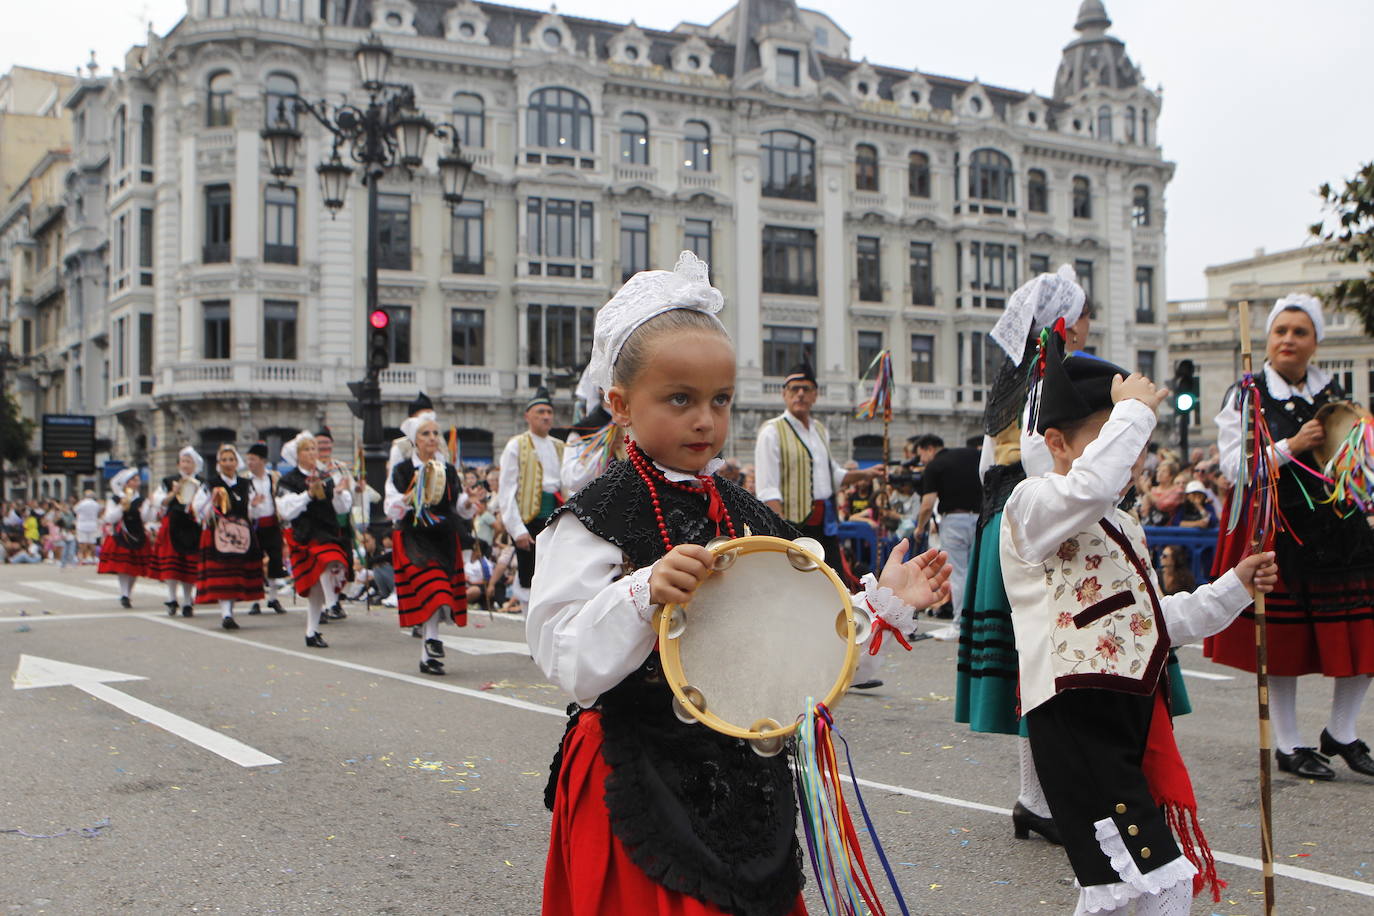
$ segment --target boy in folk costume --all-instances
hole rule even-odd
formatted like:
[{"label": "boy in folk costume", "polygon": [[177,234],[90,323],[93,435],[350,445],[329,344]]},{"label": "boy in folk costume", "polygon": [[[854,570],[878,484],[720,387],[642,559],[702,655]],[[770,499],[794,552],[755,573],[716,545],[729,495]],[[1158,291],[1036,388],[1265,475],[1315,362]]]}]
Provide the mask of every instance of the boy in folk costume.
[{"label": "boy in folk costume", "polygon": [[[250,498],[249,513],[258,542],[266,558],[265,583],[268,607],[278,614],[284,614],[285,610],[278,598],[279,581],[287,576],[283,560],[283,538],[276,507],[277,486],[281,474],[267,466],[268,451],[265,443],[258,442],[249,448],[246,459],[252,491]],[[259,603],[254,602],[248,613],[253,616],[261,613]]]},{"label": "boy in folk costume", "polygon": [[564,443],[549,436],[555,418],[549,391],[541,386],[527,404],[524,413],[528,430],[510,439],[504,448],[499,463],[500,471],[498,497],[503,524],[515,543],[518,567],[518,584],[512,593],[522,604],[527,603],[535,565],[535,538],[544,529],[553,513],[562,502],[561,477]]},{"label": "boy in folk costume", "polygon": [[1035,418],[1054,463],[1053,472],[1021,482],[1007,501],[1001,526],[1000,554],[1019,656],[1020,694],[1035,766],[1081,891],[1075,914],[1123,911],[1154,916],[1188,913],[1192,896],[1209,883],[1220,900],[1214,863],[1198,823],[1190,780],[1173,738],[1166,669],[1169,646],[1190,642],[1223,629],[1250,603],[1256,590],[1269,591],[1278,572],[1271,553],[1252,555],[1198,591],[1161,597],[1139,520],[1117,505],[1140,469],[1159,405],[1168,393],[1147,379],[1089,355],[1064,358],[1059,334],[1052,334],[1043,354],[1044,377]]}]

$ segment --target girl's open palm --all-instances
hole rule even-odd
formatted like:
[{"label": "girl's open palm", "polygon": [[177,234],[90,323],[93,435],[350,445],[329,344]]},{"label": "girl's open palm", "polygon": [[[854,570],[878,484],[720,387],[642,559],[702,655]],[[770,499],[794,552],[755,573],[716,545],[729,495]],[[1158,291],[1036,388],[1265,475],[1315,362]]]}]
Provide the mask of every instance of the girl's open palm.
[{"label": "girl's open palm", "polygon": [[933,548],[909,560],[905,559],[911,542],[904,538],[893,550],[884,566],[878,581],[880,586],[889,588],[906,603],[917,610],[938,606],[950,598],[949,578],[952,570],[946,553]]}]

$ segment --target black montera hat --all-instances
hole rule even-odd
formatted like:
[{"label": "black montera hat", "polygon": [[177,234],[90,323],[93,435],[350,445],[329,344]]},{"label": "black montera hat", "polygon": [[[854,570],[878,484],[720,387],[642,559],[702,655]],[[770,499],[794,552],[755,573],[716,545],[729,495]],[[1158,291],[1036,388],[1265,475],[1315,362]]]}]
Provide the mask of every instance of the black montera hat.
[{"label": "black montera hat", "polygon": [[255,455],[265,460],[268,458],[268,449],[265,443],[259,442],[249,447],[248,452],[249,455]]},{"label": "black montera hat", "polygon": [[568,430],[583,435],[595,432],[613,421],[611,415],[603,404],[598,403],[594,409],[582,417],[577,419]]},{"label": "black montera hat", "polygon": [[422,411],[435,409],[431,400],[425,393],[421,392],[408,404],[408,416],[413,416]]},{"label": "black montera hat", "polygon": [[1063,356],[1063,341],[1058,334],[1051,332],[1045,354],[1044,376],[1040,392],[1036,428],[1042,435],[1049,427],[1057,427],[1084,419],[1101,410],[1109,410],[1113,407],[1112,384],[1115,376],[1128,377],[1131,373],[1114,363],[1089,355]]},{"label": "black montera hat", "polygon": [[541,385],[526,404],[525,409],[527,411],[537,406],[545,405],[552,407],[552,401],[548,389]]},{"label": "black montera hat", "polygon": [[801,362],[792,367],[788,372],[784,380],[784,385],[800,380],[809,381],[814,385],[817,384],[816,374],[809,360],[804,357]]},{"label": "black montera hat", "polygon": [[326,437],[332,439],[334,438],[330,429],[327,425],[322,425],[314,434],[315,438]]}]

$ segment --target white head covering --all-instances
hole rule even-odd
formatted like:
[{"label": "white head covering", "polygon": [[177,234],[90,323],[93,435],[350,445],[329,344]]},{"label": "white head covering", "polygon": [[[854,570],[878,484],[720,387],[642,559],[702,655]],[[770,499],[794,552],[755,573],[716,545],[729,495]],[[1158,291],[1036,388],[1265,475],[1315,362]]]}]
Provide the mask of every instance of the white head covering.
[{"label": "white head covering", "polygon": [[194,474],[199,474],[203,471],[205,462],[201,455],[195,449],[188,445],[182,448],[179,453],[179,459],[188,455],[193,458],[195,466]]},{"label": "white head covering", "polygon": [[1300,309],[1308,315],[1314,325],[1316,340],[1320,343],[1324,337],[1324,320],[1320,301],[1312,295],[1300,293],[1292,293],[1276,301],[1269,314],[1266,324],[1266,335],[1270,331],[1278,316],[1284,311],[1291,309]]},{"label": "white head covering", "polygon": [[314,441],[314,435],[310,432],[306,430],[302,430],[291,440],[283,445],[281,451],[281,460],[292,467],[297,467],[297,457],[298,449],[301,443],[307,440]]},{"label": "white head covering", "polygon": [[403,434],[413,445],[417,445],[417,438],[420,427],[427,422],[437,422],[435,411],[425,411],[420,414],[402,421],[400,428]]},{"label": "white head covering", "polygon": [[575,396],[582,404],[582,416],[589,414],[602,403],[604,393],[592,378],[589,368],[583,372],[575,391]]},{"label": "white head covering", "polygon": [[1081,315],[1086,299],[1072,266],[1064,264],[1054,273],[1041,274],[1026,282],[1013,293],[990,335],[1014,363],[1019,365],[1023,356],[1029,334],[1052,326],[1062,316],[1067,326],[1076,323]]},{"label": "white head covering", "polygon": [[129,481],[139,475],[139,470],[136,468],[125,468],[114,475],[111,479],[111,489],[116,497],[122,496],[125,488]]},{"label": "white head covering", "polygon": [[710,285],[708,265],[690,251],[682,251],[674,270],[641,271],[630,278],[612,298],[597,313],[591,358],[584,374],[583,383],[607,391],[612,387],[613,370],[620,351],[632,333],[645,322],[665,312],[679,308],[696,310],[713,316],[723,308],[724,300],[720,291]]},{"label": "white head covering", "polygon": [[245,466],[243,457],[236,447],[231,444],[224,444],[216,449],[216,473],[219,473],[218,464],[219,455],[223,450],[227,449],[233,452],[236,462],[233,474],[237,476],[242,473]]}]

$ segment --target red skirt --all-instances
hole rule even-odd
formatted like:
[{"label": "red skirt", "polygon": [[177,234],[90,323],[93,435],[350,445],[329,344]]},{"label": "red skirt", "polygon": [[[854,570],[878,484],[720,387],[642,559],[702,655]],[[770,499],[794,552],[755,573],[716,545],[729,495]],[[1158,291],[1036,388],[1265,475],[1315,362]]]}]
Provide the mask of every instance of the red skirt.
[{"label": "red skirt", "polygon": [[291,529],[287,528],[284,532],[284,539],[290,554],[294,587],[297,594],[302,597],[308,597],[309,593],[331,563],[339,563],[345,571],[351,570],[348,555],[340,544],[330,541],[317,542],[313,541],[299,542],[294,538]]},{"label": "red skirt", "polygon": [[461,545],[456,545],[453,575],[438,566],[416,566],[405,553],[403,536],[400,531],[392,531],[393,565],[398,606],[398,618],[400,627],[413,627],[426,621],[446,605],[451,608],[454,622],[457,626],[466,626],[467,591]]},{"label": "red skirt", "polygon": [[176,581],[186,583],[195,583],[200,575],[200,551],[183,554],[171,543],[171,519],[164,519],[159,530],[150,561],[148,575],[162,581]]},{"label": "red skirt", "polygon": [[202,531],[200,574],[196,584],[195,604],[214,604],[222,600],[239,601],[258,601],[264,596],[262,564],[261,553],[255,548],[240,556],[231,556],[218,553],[213,548],[213,532],[209,529]]},{"label": "red skirt", "polygon": [[[1268,641],[1268,673],[1280,676],[1320,674],[1330,677],[1374,675],[1374,606],[1334,610],[1306,607],[1285,585],[1282,567],[1274,591],[1267,595],[1265,603]],[[1256,643],[1254,609],[1251,605],[1228,628],[1204,641],[1204,654],[1219,663],[1250,672],[1256,671]],[[1234,567],[1248,552],[1249,545],[1243,524],[1228,536],[1224,526],[1219,534],[1213,576]]]},{"label": "red skirt", "polygon": [[150,575],[149,569],[151,552],[146,540],[137,548],[132,549],[124,546],[114,534],[105,537],[101,547],[97,572],[103,574],[123,574],[137,577]]},{"label": "red skirt", "polygon": [[[584,709],[573,729],[564,737],[562,762],[553,813],[541,912],[546,916],[603,916],[607,914],[634,914],[638,916],[723,916],[723,910],[657,884],[635,865],[621,842],[612,832],[609,813],[604,801],[606,781],[611,772],[602,755],[603,735],[599,711]],[[806,916],[807,910],[800,894],[788,916]]]}]

